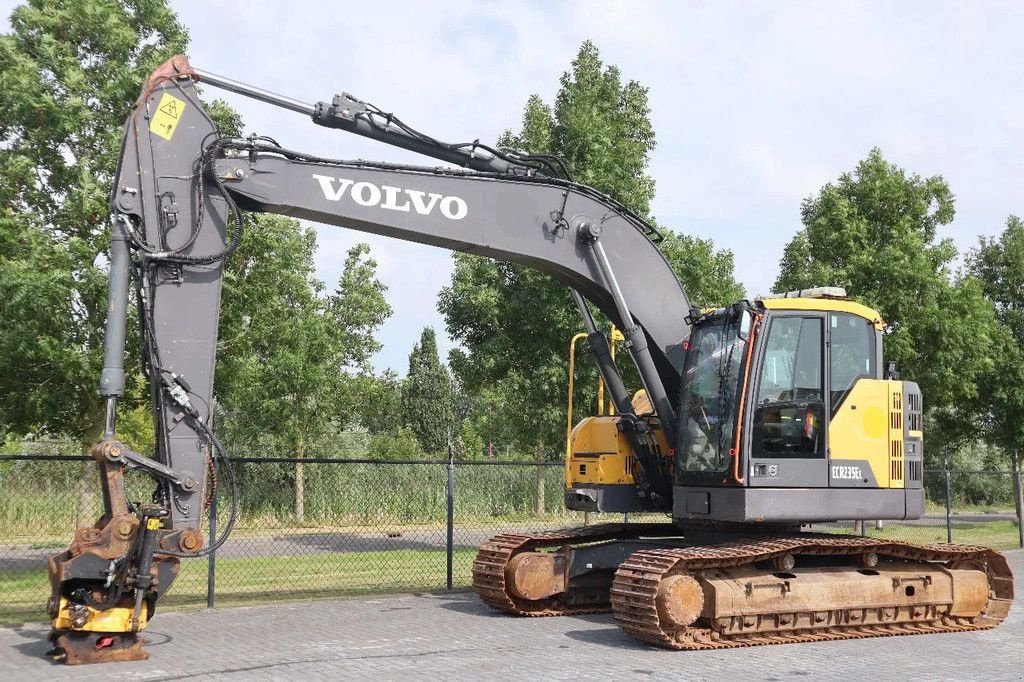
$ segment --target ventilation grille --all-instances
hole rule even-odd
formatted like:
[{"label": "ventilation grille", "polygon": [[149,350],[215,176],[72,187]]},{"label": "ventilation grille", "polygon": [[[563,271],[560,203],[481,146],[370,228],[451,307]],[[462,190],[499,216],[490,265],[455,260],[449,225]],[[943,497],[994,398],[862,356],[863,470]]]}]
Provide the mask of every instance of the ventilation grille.
[{"label": "ventilation grille", "polygon": [[912,431],[918,431],[922,430],[922,418],[923,410],[921,393],[912,392],[907,395],[907,409],[908,429]]},{"label": "ventilation grille", "polygon": [[909,479],[908,480],[912,482],[921,482],[923,479],[923,465],[922,461],[916,460],[909,460],[906,462]]},{"label": "ventilation grille", "polygon": [[904,478],[904,461],[903,440],[891,440],[890,478],[893,483],[902,482]]},{"label": "ventilation grille", "polygon": [[891,403],[889,412],[890,442],[890,485],[902,486],[904,479],[904,401],[903,390],[892,390],[891,395]]},{"label": "ventilation grille", "polygon": [[903,431],[903,395],[902,391],[892,391],[892,403],[890,411],[890,429]]}]

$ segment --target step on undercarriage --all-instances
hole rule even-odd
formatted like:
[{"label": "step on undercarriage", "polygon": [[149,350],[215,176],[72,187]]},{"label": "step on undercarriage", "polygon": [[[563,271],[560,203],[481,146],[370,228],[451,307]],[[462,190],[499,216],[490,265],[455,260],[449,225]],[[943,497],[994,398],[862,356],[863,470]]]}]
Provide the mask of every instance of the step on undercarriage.
[{"label": "step on undercarriage", "polygon": [[1013,598],[1013,579],[1005,558],[994,550],[976,546],[920,545],[856,536],[803,533],[732,540],[723,544],[687,546],[680,528],[671,524],[611,524],[532,534],[497,535],[482,546],[473,565],[474,588],[486,604],[516,615],[547,616],[612,611],[616,621],[631,637],[671,649],[708,649],[841,639],[987,629],[997,626],[1007,615]]}]

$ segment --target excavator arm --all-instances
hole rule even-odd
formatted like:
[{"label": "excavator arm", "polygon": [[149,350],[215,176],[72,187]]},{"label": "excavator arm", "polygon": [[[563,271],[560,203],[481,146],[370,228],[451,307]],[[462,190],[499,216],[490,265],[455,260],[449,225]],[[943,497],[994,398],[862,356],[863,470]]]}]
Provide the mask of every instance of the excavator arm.
[{"label": "excavator arm", "polygon": [[[638,462],[637,477],[656,508],[670,503],[671,483],[646,422],[633,416],[628,397],[589,309],[592,303],[625,332],[629,350],[666,433],[675,434],[672,398],[678,393],[690,307],[681,285],[656,245],[657,230],[610,197],[570,179],[558,159],[502,152],[477,143],[449,145],[417,132],[392,115],[344,94],[312,106],[193,69],[184,57],[174,57],[151,74],[127,122],[111,203],[113,215],[110,288],[101,392],[106,401],[105,436],[92,450],[100,467],[106,514],[93,526],[80,529],[68,550],[50,559],[52,636],[57,652],[73,663],[145,657],[138,636],[178,570],[178,558],[204,555],[226,540],[238,509],[228,457],[212,429],[213,382],[223,265],[244,236],[244,211],[275,213],[523,264],[567,284],[586,322],[597,362],[621,414]],[[434,167],[326,159],[290,150],[265,137],[221,138],[196,93],[198,83],[214,85],[310,116],[315,122],[437,158],[454,166]],[[132,452],[116,440],[116,405],[124,390],[124,357],[128,301],[133,290],[139,316],[144,370],[151,387],[157,438],[155,458]],[[231,488],[234,504],[226,530],[206,548],[200,530],[212,470]],[[159,483],[152,504],[134,505],[125,500],[123,469],[142,469]]]}]

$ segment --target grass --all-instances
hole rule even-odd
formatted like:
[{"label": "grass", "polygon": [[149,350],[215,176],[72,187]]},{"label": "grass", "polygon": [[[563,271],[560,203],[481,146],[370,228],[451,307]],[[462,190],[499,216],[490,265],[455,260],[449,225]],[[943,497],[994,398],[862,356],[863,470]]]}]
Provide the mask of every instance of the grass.
[{"label": "grass", "polygon": [[[1019,549],[1019,539],[1017,525],[1011,520],[995,520],[982,523],[967,523],[954,521],[952,532],[953,544],[965,544],[986,546],[1002,550]],[[885,522],[882,530],[877,530],[870,524],[868,528],[868,536],[922,544],[945,543],[948,537],[945,524],[932,526],[903,524],[892,522]],[[851,527],[816,527],[815,531],[851,533]]]},{"label": "grass", "polygon": [[[446,582],[446,563],[444,549],[434,550],[402,550],[367,552],[323,553],[304,556],[227,559],[219,558],[216,563],[217,586],[216,606],[229,606],[394,592],[426,591],[444,589]],[[14,625],[45,620],[44,609],[50,586],[44,569],[0,572],[0,625]],[[207,563],[201,560],[182,561],[181,573],[160,605],[161,609],[199,608],[206,605]],[[459,548],[453,555],[453,582],[458,588],[470,585],[470,572],[475,550]]]}]

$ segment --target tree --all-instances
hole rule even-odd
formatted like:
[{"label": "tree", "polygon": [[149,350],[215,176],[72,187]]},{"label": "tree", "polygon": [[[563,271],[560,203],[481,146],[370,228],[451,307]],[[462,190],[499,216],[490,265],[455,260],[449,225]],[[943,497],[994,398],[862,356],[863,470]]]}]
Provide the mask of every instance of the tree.
[{"label": "tree", "polygon": [[0,196],[0,338],[0,423],[19,435],[40,430],[71,434],[86,445],[98,436],[102,410],[97,389],[106,305],[105,253],[109,242],[108,196],[118,154],[122,125],[146,75],[162,61],[186,47],[187,33],[161,1],[31,0],[12,11],[10,33],[0,36]]},{"label": "tree", "polygon": [[841,286],[860,301],[878,310],[887,324],[884,344],[886,360],[896,361],[903,376],[919,383],[930,416],[941,429],[944,440],[951,441],[968,434],[970,419],[961,409],[953,419],[953,407],[967,405],[976,395],[975,379],[990,367],[989,351],[994,331],[992,308],[982,298],[981,286],[973,276],[957,276],[951,269],[957,254],[951,239],[937,239],[937,228],[951,222],[955,213],[955,197],[942,176],[922,177],[910,174],[886,160],[876,147],[851,173],[843,174],[835,183],[827,183],[817,195],[806,199],[801,208],[802,228],[786,246],[775,286],[778,292],[816,286]]},{"label": "tree", "polygon": [[376,435],[393,432],[402,425],[401,397],[402,385],[395,370],[388,369],[378,376],[367,373],[363,373],[357,376],[359,400],[354,407],[360,424],[371,434]]},{"label": "tree", "polygon": [[423,331],[419,342],[415,344],[409,357],[409,370],[402,387],[402,409],[404,425],[411,429],[424,451],[432,454],[447,451],[449,431],[453,424],[451,380],[447,369],[441,362],[438,355],[435,331],[427,326]]},{"label": "tree", "polygon": [[[15,436],[42,432],[73,437],[85,449],[100,435],[102,408],[97,383],[102,362],[102,331],[106,313],[106,250],[110,239],[107,199],[120,144],[120,129],[146,75],[166,58],[185,49],[187,34],[164,3],[144,1],[32,0],[15,8],[10,17],[11,32],[0,36],[0,202],[0,378],[0,428]],[[79,519],[94,517],[95,468],[86,462],[77,486]],[[149,429],[136,433],[123,431],[130,446],[145,447]],[[138,376],[129,376],[128,396],[143,397]],[[133,423],[145,423],[135,412]]]},{"label": "tree", "polygon": [[[349,250],[336,293],[323,297],[323,284],[314,277],[315,231],[285,217],[263,216],[257,229],[251,230],[225,269],[225,308],[222,314],[215,392],[233,439],[245,442],[270,442],[288,448],[301,460],[308,447],[335,425],[350,418],[356,398],[354,374],[368,371],[369,358],[381,347],[373,336],[390,312],[382,285],[376,278],[376,263],[368,257],[369,246],[360,243]],[[301,462],[294,469],[295,515],[301,521],[304,516],[304,471]]]},{"label": "tree", "polygon": [[999,325],[992,349],[993,362],[992,369],[979,378],[979,391],[990,439],[1020,461],[1024,460],[1024,395],[1021,389],[1024,384],[1024,222],[1012,214],[1007,220],[1005,229],[998,238],[981,238],[977,247],[969,254],[968,265],[971,272],[980,282],[985,296],[994,306]]},{"label": "tree", "polygon": [[[0,317],[0,429],[15,436],[42,431],[71,435],[87,447],[98,435],[103,412],[97,390],[106,306],[106,250],[109,243],[108,197],[124,122],[148,73],[168,58],[187,49],[187,33],[161,0],[31,0],[12,12],[10,33],[0,37],[0,144]],[[306,424],[296,432],[312,432],[311,420],[331,421],[352,405],[314,416],[304,406],[321,402],[317,393],[301,394],[302,382],[310,378],[303,361],[318,371],[333,363],[335,373],[368,371],[367,359],[376,347],[372,332],[389,311],[365,250],[351,253],[337,295],[321,300],[321,286],[310,277],[313,235],[295,222],[268,216],[248,218],[247,240],[226,266],[221,367],[216,388],[228,431],[258,430],[257,405],[278,422]],[[139,407],[122,414],[117,431],[132,447],[143,448],[152,438],[152,421],[140,373],[129,372],[128,405],[137,400]],[[237,135],[243,126],[239,117],[222,102],[204,105],[222,133]],[[286,416],[274,391],[287,387],[293,391],[293,403],[304,407]],[[129,324],[129,355],[136,355],[138,338]],[[269,346],[275,337],[283,338],[284,348],[276,355]],[[282,320],[297,321],[293,329],[282,326]],[[260,370],[263,362],[282,374]],[[94,480],[92,466],[82,480]]]},{"label": "tree", "polygon": [[[522,266],[456,253],[453,280],[441,292],[439,303],[449,333],[465,350],[454,350],[450,358],[453,371],[467,391],[490,391],[499,398],[492,420],[502,422],[514,436],[515,445],[551,457],[559,455],[564,444],[567,343],[583,326],[567,288],[547,276]],[[553,108],[534,94],[526,104],[520,133],[505,132],[499,144],[536,154],[555,154],[563,158],[574,178],[612,196],[640,215],[648,216],[655,183],[646,171],[655,136],[649,118],[646,88],[635,81],[623,83],[617,66],[605,66],[594,43],[584,41],[569,71],[563,74]],[[715,250],[711,241],[688,237],[663,229],[666,235],[661,247],[694,302],[723,303],[742,297],[742,289],[732,276],[732,253]],[[598,375],[591,362],[579,362],[577,404],[583,406],[587,391],[592,399]]]}]

